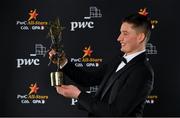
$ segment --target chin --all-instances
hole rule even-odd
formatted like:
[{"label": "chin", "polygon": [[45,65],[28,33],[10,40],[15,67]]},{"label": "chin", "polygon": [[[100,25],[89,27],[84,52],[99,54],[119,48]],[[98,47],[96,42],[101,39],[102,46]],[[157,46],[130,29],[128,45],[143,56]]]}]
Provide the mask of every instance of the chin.
[{"label": "chin", "polygon": [[124,54],[126,51],[122,48],[121,49],[121,50]]}]

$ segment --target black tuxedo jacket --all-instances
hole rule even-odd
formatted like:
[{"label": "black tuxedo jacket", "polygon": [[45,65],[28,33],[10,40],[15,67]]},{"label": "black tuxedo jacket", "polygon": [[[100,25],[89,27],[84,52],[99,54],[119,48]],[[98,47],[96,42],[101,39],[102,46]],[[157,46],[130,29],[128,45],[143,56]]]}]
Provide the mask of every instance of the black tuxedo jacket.
[{"label": "black tuxedo jacket", "polygon": [[78,104],[79,108],[83,109],[89,112],[89,116],[142,116],[146,98],[149,95],[153,88],[154,76],[153,70],[148,61],[147,60],[146,55],[147,54],[143,53],[134,58],[128,63],[120,70],[116,73],[115,71],[120,63],[122,57],[118,57],[106,66],[100,71],[89,73],[90,72],[85,72],[73,66],[73,64],[68,63],[63,69],[64,73],[65,73],[73,80],[77,83],[78,83],[84,86],[88,86],[99,85],[99,88],[95,95],[96,96],[93,96],[85,92],[81,92],[78,98]]}]

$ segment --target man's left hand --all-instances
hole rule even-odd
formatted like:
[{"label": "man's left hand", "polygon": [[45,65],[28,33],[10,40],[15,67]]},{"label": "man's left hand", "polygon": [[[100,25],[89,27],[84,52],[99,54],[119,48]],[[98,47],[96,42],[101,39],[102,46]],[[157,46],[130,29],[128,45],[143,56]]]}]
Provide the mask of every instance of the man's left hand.
[{"label": "man's left hand", "polygon": [[56,86],[57,93],[58,93],[64,96],[64,97],[73,98],[77,99],[79,95],[81,92],[76,86],[72,85],[63,85],[59,86]]}]

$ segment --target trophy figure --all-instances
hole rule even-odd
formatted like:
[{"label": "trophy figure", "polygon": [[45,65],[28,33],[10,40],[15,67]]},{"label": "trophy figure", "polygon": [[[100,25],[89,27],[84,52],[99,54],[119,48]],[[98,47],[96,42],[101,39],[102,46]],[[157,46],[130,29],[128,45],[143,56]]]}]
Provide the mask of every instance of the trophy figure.
[{"label": "trophy figure", "polygon": [[54,64],[58,65],[57,66],[57,71],[55,72],[51,72],[50,74],[51,82],[51,86],[59,86],[63,84],[63,73],[61,72],[60,63],[62,60],[62,55],[64,51],[63,52],[62,37],[62,31],[64,28],[63,26],[62,28],[60,22],[58,18],[54,19],[56,20],[50,22],[49,30],[48,35],[49,38],[50,36],[51,42],[50,48],[48,52],[52,50],[53,50],[57,53],[50,59],[50,61],[48,65],[52,64],[51,63],[51,62],[55,62]]}]

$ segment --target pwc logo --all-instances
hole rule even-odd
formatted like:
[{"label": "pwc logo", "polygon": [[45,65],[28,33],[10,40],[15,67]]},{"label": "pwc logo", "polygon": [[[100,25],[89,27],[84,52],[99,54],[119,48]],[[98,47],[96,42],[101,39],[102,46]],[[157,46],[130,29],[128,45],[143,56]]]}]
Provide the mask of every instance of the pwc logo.
[{"label": "pwc logo", "polygon": [[102,18],[102,14],[100,9],[99,9],[95,6],[90,6],[89,9],[89,13],[87,17],[86,15],[82,21],[74,21],[70,22],[71,27],[70,31],[74,31],[80,29],[93,29],[95,26],[94,20],[92,20],[90,19]]},{"label": "pwc logo", "polygon": [[39,66],[40,64],[40,60],[39,56],[43,56],[44,57],[47,51],[46,47],[45,47],[41,44],[35,44],[35,48],[34,51],[35,49],[34,53],[31,53],[29,57],[23,58],[17,58],[16,61],[16,68],[29,67],[35,66]]},{"label": "pwc logo", "polygon": [[94,22],[92,21],[84,21],[82,22],[78,21],[80,22],[73,21],[75,22],[71,22],[71,30],[69,31],[75,31],[75,29],[84,29],[86,28],[90,29],[94,28]]},{"label": "pwc logo", "polygon": [[30,66],[34,65],[35,66],[39,66],[40,64],[40,60],[37,58],[27,58],[29,59],[18,58],[17,60],[16,58],[17,64],[17,68],[21,68],[23,66]]}]

